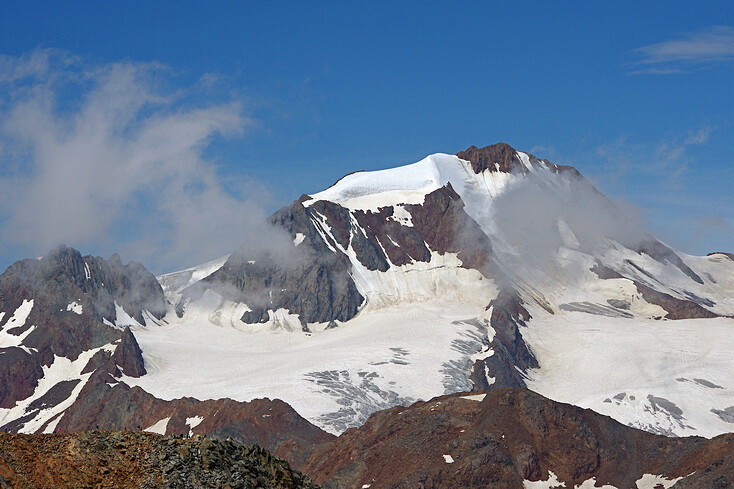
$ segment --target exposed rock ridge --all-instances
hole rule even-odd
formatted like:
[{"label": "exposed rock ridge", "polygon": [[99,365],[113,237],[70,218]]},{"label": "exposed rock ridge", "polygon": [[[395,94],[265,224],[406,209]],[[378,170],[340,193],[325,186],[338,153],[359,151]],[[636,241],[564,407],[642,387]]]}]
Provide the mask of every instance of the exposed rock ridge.
[{"label": "exposed rock ridge", "polygon": [[714,253],[710,253],[706,256],[718,255],[717,254],[723,255],[730,259],[730,260],[734,261],[734,253],[720,252],[712,252]]},{"label": "exposed rock ridge", "polygon": [[355,316],[363,300],[350,276],[351,263],[346,255],[337,249],[335,244],[327,234],[322,238],[317,226],[320,222],[314,210],[305,207],[299,200],[275,213],[269,220],[274,227],[283,231],[294,240],[299,233],[304,238],[293,251],[281,256],[263,252],[253,253],[244,247],[232,254],[221,268],[205,279],[184,290],[176,311],[182,315],[187,301],[196,300],[209,288],[226,298],[238,302],[244,302],[252,309],[242,317],[243,322],[251,323],[266,322],[269,318],[268,311],[276,311],[282,308],[299,315],[303,328],[308,323],[320,323],[334,320],[345,321]]},{"label": "exposed rock ridge", "polygon": [[[83,257],[77,250],[61,245],[39,260],[25,259],[12,264],[0,277],[1,297],[3,310],[13,310],[19,306],[23,299],[41,298],[65,309],[69,303],[77,301],[98,319],[106,319],[114,323],[116,316],[115,302],[124,308],[125,312],[144,325],[143,311],[147,311],[156,318],[162,318],[167,310],[165,298],[157,279],[142,264],[135,262],[123,265],[118,255],[113,255],[109,260],[89,255]],[[12,296],[10,288],[16,289]]]},{"label": "exposed rock ridge", "polygon": [[470,378],[474,385],[474,390],[480,391],[508,387],[526,387],[523,375],[529,369],[538,368],[539,364],[527,346],[519,330],[519,326],[525,326],[531,317],[518,293],[514,290],[505,288],[501,290],[496,299],[492,300],[486,309],[491,309],[490,324],[496,333],[489,346],[493,354],[483,359],[475,361]]},{"label": "exposed rock ridge", "polygon": [[700,284],[704,283],[701,277],[691,270],[675,252],[655,239],[650,239],[640,244],[635,250],[639,253],[647,255],[659,262],[664,263],[671,263],[679,269],[691,279]]},{"label": "exposed rock ridge", "polygon": [[[519,156],[517,151],[508,144],[500,142],[480,149],[473,145],[466,149],[457,153],[457,157],[470,162],[475,173],[479,174],[487,170],[495,172],[527,174],[530,170],[525,166]],[[557,165],[545,159],[540,160],[531,154],[527,153],[530,166],[539,166],[547,168],[558,174],[569,174],[578,177],[582,176],[574,167],[563,165]]]},{"label": "exposed rock ridge", "polygon": [[480,149],[473,145],[457,154],[459,158],[470,162],[475,173],[479,174],[486,170],[493,171],[498,171],[506,173],[527,173],[528,169],[523,165],[515,149],[505,143],[500,142]]},{"label": "exposed rock ridge", "polygon": [[709,440],[700,437],[670,438],[634,429],[592,411],[552,401],[526,389],[500,389],[466,398],[466,394],[439,397],[427,402],[419,402],[408,408],[398,407],[376,413],[361,427],[347,431],[332,443],[316,451],[301,469],[328,488],[349,487],[399,488],[406,487],[447,488],[525,488],[524,481],[548,481],[553,473],[564,487],[599,487],[605,484],[618,488],[636,487],[645,474],[658,476],[669,482],[682,477],[674,487],[729,487],[734,480],[734,435],[728,434]]},{"label": "exposed rock ridge", "polygon": [[465,204],[449,183],[445,186],[426,195],[423,205],[405,205],[406,209],[410,211],[414,226],[431,249],[441,254],[450,253],[457,253],[463,267],[479,270],[487,277],[497,277],[502,275],[492,258],[492,248],[491,241],[476,222],[464,210]]},{"label": "exposed rock ridge", "polygon": [[674,297],[669,294],[659,291],[633,278],[627,277],[616,271],[597,262],[590,270],[602,279],[615,279],[624,278],[632,281],[637,290],[648,303],[657,305],[663,308],[667,313],[666,318],[674,320],[681,319],[689,319],[712,318],[719,317],[719,315],[707,309],[697,302],[693,300]]}]

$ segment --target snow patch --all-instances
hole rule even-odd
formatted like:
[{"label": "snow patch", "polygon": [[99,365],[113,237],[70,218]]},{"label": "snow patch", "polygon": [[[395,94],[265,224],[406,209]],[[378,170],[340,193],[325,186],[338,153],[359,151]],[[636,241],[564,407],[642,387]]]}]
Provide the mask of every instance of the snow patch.
[{"label": "snow patch", "polygon": [[123,329],[126,327],[142,327],[138,321],[133,318],[126,312],[122,306],[115,302],[115,308],[116,312],[115,325],[118,329]]},{"label": "snow patch", "polygon": [[162,275],[156,277],[162,288],[166,296],[172,303],[176,303],[180,296],[181,291],[215,272],[222,267],[230,255],[228,254],[207,262],[183,270]]},{"label": "snow patch", "polygon": [[306,236],[303,234],[299,232],[297,232],[295,237],[293,241],[295,246],[297,247],[299,245],[303,242]]},{"label": "snow patch", "polygon": [[484,394],[478,394],[465,396],[461,396],[461,399],[464,399],[479,402],[483,401],[486,396],[486,394],[482,393]]},{"label": "snow patch", "polygon": [[189,426],[189,436],[193,436],[193,429],[201,423],[204,419],[203,417],[199,416],[193,416],[195,417],[186,418],[186,422],[185,424]]},{"label": "snow patch", "polygon": [[543,481],[542,480],[538,481],[523,480],[523,485],[524,489],[553,489],[562,487],[566,487],[564,483],[559,481],[556,475],[552,471],[548,471],[549,476],[547,480]]},{"label": "snow patch", "polygon": [[659,486],[662,485],[664,489],[668,489],[674,485],[679,480],[683,479],[683,477],[679,477],[674,479],[669,479],[663,476],[657,475],[648,474],[644,474],[640,479],[636,481],[636,485],[637,489],[654,489]]},{"label": "snow patch", "polygon": [[449,464],[454,463],[454,460],[451,455],[447,454],[444,454],[443,457],[446,463]]},{"label": "snow patch", "polygon": [[326,218],[317,212],[312,211],[312,216],[311,220],[315,228],[322,238],[324,243],[332,252],[336,253],[336,249],[332,245],[331,243],[336,243],[336,241],[331,233],[328,223]]},{"label": "snow patch", "polygon": [[79,315],[81,315],[83,311],[83,305],[75,301],[71,302],[67,306],[66,310],[69,311],[73,312]]},{"label": "snow patch", "polygon": [[575,485],[574,489],[619,489],[615,486],[604,484],[600,486],[596,486],[596,476],[586,480],[580,485]]},{"label": "snow patch", "polygon": [[[24,339],[32,333],[36,329],[36,325],[32,325],[27,329],[18,335],[9,333],[10,329],[24,326],[33,306],[33,300],[24,300],[22,304],[17,308],[13,315],[8,321],[5,326],[0,332],[0,348],[18,347],[31,354],[31,349],[22,345]],[[1,320],[5,313],[0,313]]]},{"label": "snow patch", "polygon": [[15,328],[21,327],[25,325],[26,320],[30,313],[34,304],[34,299],[24,299],[22,303],[15,311],[12,316],[5,325],[3,329],[5,331]]},{"label": "snow patch", "polygon": [[[97,352],[102,351],[114,352],[116,347],[111,343],[106,345],[83,352],[73,361],[67,358],[55,356],[50,366],[42,366],[43,375],[40,379],[32,395],[27,398],[17,402],[12,408],[0,408],[0,426],[27,415],[33,413],[34,417],[23,424],[19,431],[23,433],[34,433],[39,431],[44,425],[58,416],[55,422],[46,426],[44,432],[48,433],[52,432],[64,411],[73,404],[93,372],[81,373],[89,361]],[[58,404],[35,411],[29,409],[31,404],[42,397],[53,387],[60,382],[76,379],[80,380],[73,389],[69,397]]]},{"label": "snow patch", "polygon": [[395,205],[393,208],[393,212],[392,219],[398,222],[404,226],[412,227],[412,215],[407,211],[403,205]]},{"label": "snow patch", "polygon": [[171,417],[167,417],[160,420],[151,426],[142,431],[156,433],[164,436],[166,431],[168,422],[170,421]]}]

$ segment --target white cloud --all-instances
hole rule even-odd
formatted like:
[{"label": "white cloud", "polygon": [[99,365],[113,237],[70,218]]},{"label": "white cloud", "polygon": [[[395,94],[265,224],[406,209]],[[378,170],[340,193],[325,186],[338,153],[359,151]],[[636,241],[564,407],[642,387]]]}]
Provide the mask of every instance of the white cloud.
[{"label": "white cloud", "polygon": [[[238,101],[202,102],[194,87],[164,88],[173,75],[161,65],[126,62],[91,67],[67,53],[44,49],[15,58],[0,57],[0,111],[0,239],[5,244],[25,247],[31,257],[60,242],[105,255],[120,250],[126,258],[140,260],[159,270],[198,263],[237,248],[248,231],[266,217],[260,204],[229,192],[223,185],[214,163],[203,156],[203,151],[218,137],[237,137],[252,123]],[[253,182],[241,182],[237,195],[247,195]]]},{"label": "white cloud", "polygon": [[691,33],[686,33],[681,38],[652,44],[635,49],[634,51],[640,58],[636,64],[646,67],[631,73],[662,74],[682,73],[687,66],[717,63],[734,59],[734,28],[727,26],[713,26]]}]

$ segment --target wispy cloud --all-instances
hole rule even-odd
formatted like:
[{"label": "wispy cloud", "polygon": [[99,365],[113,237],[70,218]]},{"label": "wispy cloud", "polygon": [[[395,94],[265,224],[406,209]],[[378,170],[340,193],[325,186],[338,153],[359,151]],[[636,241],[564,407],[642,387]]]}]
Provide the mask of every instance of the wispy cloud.
[{"label": "wispy cloud", "polygon": [[129,62],[92,66],[67,53],[45,49],[17,57],[0,57],[0,244],[26,249],[27,256],[34,256],[61,242],[105,255],[121,250],[126,258],[140,260],[160,271],[205,260],[238,248],[249,229],[256,228],[266,215],[258,201],[246,197],[255,194],[253,182],[242,181],[234,190],[229,182],[223,183],[215,163],[204,156],[204,151],[219,138],[237,137],[254,124],[238,100],[212,101],[200,93],[196,82],[189,87],[173,84],[171,70],[160,65]]},{"label": "wispy cloud", "polygon": [[652,44],[635,49],[633,53],[641,59],[634,63],[638,68],[630,74],[651,74],[664,75],[684,72],[693,67],[699,67],[734,60],[734,28],[727,26],[713,26],[695,32],[683,34],[680,38]]},{"label": "wispy cloud", "polygon": [[710,126],[704,126],[695,130],[691,130],[685,137],[676,137],[654,143],[633,143],[626,137],[622,137],[612,142],[598,146],[595,150],[596,156],[600,159],[605,170],[604,179],[617,180],[626,177],[632,170],[637,175],[644,175],[665,181],[668,186],[675,186],[688,169],[691,162],[689,151],[690,147],[706,144],[714,128]]}]

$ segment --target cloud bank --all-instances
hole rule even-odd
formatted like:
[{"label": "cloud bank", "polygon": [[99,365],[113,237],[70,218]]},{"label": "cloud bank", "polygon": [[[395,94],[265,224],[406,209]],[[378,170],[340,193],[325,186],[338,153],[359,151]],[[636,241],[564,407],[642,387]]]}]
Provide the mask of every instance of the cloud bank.
[{"label": "cloud bank", "polygon": [[29,256],[41,254],[60,242],[105,256],[118,251],[126,258],[141,261],[158,272],[202,262],[238,248],[249,231],[264,221],[265,211],[257,202],[264,196],[252,181],[224,183],[215,163],[204,154],[218,138],[240,137],[253,123],[237,100],[208,101],[202,84],[172,88],[176,75],[162,65],[126,62],[92,66],[66,52],[39,50],[20,57],[0,57],[0,239],[6,248],[20,248]]}]

